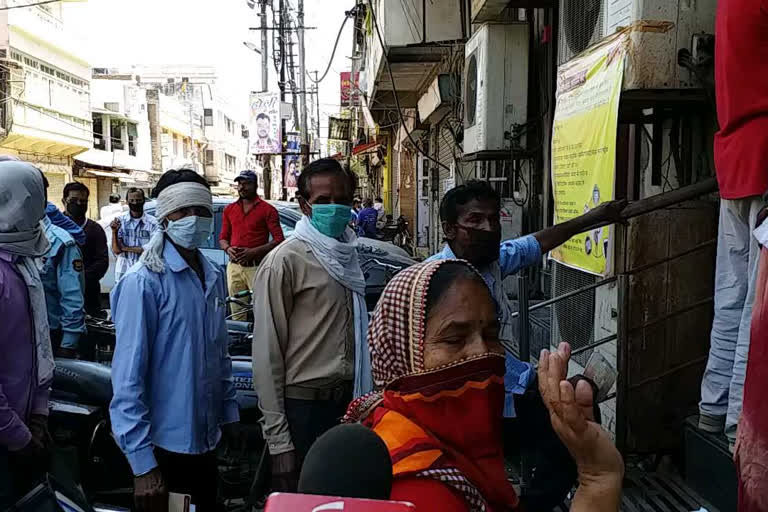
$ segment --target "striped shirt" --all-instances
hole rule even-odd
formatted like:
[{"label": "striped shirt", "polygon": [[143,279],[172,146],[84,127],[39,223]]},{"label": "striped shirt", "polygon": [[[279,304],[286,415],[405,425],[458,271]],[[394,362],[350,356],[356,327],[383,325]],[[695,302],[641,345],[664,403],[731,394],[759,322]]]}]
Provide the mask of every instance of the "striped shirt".
[{"label": "striped shirt", "polygon": [[[117,235],[123,247],[142,247],[147,244],[152,236],[159,226],[157,219],[153,216],[145,213],[141,218],[133,218],[128,211],[119,217],[120,225]],[[117,256],[115,271],[116,281],[132,267],[139,259],[140,255],[135,253],[123,252]]]}]

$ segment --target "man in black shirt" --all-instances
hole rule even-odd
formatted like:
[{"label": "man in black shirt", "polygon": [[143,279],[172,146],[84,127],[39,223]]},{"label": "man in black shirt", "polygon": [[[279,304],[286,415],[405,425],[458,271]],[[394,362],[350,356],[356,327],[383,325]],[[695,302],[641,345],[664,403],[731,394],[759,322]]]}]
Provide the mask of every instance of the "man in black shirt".
[{"label": "man in black shirt", "polygon": [[85,216],[88,208],[89,190],[83,183],[73,182],[64,186],[63,199],[67,215],[82,228],[86,236],[86,242],[82,247],[85,281],[84,295],[86,312],[92,316],[100,316],[102,310],[100,298],[100,279],[106,274],[109,265],[106,235],[100,225]]}]

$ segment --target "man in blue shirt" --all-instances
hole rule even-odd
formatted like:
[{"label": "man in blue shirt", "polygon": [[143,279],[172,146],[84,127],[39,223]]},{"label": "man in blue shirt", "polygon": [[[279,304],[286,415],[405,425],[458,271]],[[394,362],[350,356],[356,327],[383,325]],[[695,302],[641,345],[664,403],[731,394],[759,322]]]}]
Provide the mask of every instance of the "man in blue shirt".
[{"label": "man in blue shirt", "polygon": [[[512,332],[513,312],[503,288],[503,280],[521,269],[541,262],[542,256],[578,234],[603,221],[618,222],[620,212],[625,205],[625,201],[615,201],[601,204],[587,213],[574,219],[516,239],[501,241],[500,209],[501,205],[500,196],[486,181],[471,180],[466,183],[449,190],[442,199],[440,206],[440,217],[446,244],[442,251],[434,255],[429,259],[447,259],[458,258],[467,260],[475,266],[482,275],[495,300],[501,323],[500,338],[507,345],[516,345]],[[531,376],[530,365],[507,353],[505,417],[514,417],[514,395],[524,393]]]},{"label": "man in blue shirt", "polygon": [[154,233],[158,228],[158,223],[155,217],[144,212],[145,196],[143,190],[136,188],[129,188],[126,194],[129,211],[115,218],[111,224],[112,236],[111,247],[113,252],[117,257],[115,268],[115,282],[119,282],[122,277],[138,260],[143,251],[143,246],[147,244]]},{"label": "man in blue shirt", "polygon": [[363,204],[364,208],[358,213],[357,220],[357,227],[358,237],[377,238],[378,231],[377,226],[377,218],[378,212],[374,209],[372,200],[369,198],[364,200]]},{"label": "man in blue shirt", "polygon": [[162,228],[155,233],[136,264],[123,277],[111,295],[116,333],[116,344],[112,372],[113,395],[110,412],[114,437],[127,458],[135,476],[134,492],[137,510],[166,510],[169,492],[190,494],[198,512],[216,511],[218,477],[215,450],[222,436],[233,438],[239,417],[228,347],[226,320],[226,277],[197,250],[210,235],[212,228],[212,199],[208,184],[191,169],[171,170],[161,177],[155,190],[157,216]]},{"label": "man in blue shirt", "polygon": [[50,249],[44,258],[40,275],[45,293],[49,325],[51,333],[51,341],[57,357],[76,358],[80,337],[85,333],[84,290],[83,260],[78,246],[68,232],[57,226],[46,216],[42,221],[50,244]]}]

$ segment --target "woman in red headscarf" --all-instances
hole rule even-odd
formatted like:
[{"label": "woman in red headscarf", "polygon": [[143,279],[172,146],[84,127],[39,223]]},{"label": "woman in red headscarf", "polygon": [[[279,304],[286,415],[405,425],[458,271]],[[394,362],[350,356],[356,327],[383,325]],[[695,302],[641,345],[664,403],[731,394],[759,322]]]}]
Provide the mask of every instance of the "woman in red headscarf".
[{"label": "woman in red headscarf", "polygon": [[[381,391],[362,397],[351,404],[345,421],[359,421],[373,430],[385,441],[392,459],[394,478],[391,499],[413,502],[419,511],[461,512],[476,511],[500,512],[524,508],[505,473],[502,439],[502,415],[504,399],[504,351],[498,339],[499,328],[494,303],[482,278],[466,261],[444,260],[415,265],[399,273],[387,286],[377,306],[368,331],[375,385]],[[581,482],[571,510],[618,510],[623,464],[618,453],[598,424],[591,421],[592,389],[585,381],[574,389],[564,378],[571,349],[564,343],[556,353],[542,352],[539,370],[540,390],[550,413],[553,427],[576,461]]]}]

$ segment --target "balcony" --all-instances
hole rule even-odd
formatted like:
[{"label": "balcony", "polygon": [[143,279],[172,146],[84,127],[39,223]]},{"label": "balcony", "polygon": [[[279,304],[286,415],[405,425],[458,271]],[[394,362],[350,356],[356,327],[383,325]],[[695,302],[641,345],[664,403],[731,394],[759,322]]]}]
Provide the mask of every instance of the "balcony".
[{"label": "balcony", "polygon": [[384,58],[385,51],[390,63],[400,105],[404,108],[416,108],[420,92],[425,89],[433,79],[437,66],[450,49],[444,43],[464,41],[468,35],[462,17],[464,0],[434,0],[423,2],[389,2],[385,0],[374,1],[375,15],[384,44],[383,49],[374,27],[366,37],[367,48],[362,88],[368,99],[369,108],[374,112],[394,108],[395,104],[392,83]]}]

